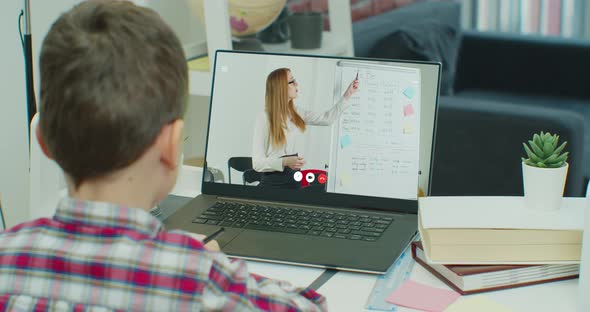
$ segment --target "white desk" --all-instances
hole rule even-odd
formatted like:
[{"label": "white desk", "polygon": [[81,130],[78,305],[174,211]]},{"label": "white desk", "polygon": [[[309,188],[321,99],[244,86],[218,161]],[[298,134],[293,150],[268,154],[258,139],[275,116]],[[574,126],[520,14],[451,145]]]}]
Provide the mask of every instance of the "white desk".
[{"label": "white desk", "polygon": [[[571,280],[484,293],[483,295],[510,308],[516,312],[536,311],[534,312],[555,311],[563,312],[575,311],[576,306],[578,279]],[[339,272],[317,290],[328,299],[329,311],[346,312],[372,311],[364,308],[367,300],[376,280],[376,275],[345,272]],[[254,273],[279,279],[287,280],[298,286],[307,286],[321,274],[324,270],[296,266],[248,261],[249,270]],[[195,167],[181,169],[177,185],[172,193],[181,196],[196,197],[199,193],[202,170]],[[419,265],[415,264],[410,278],[417,282],[441,288],[450,289],[449,287]],[[401,308],[397,311],[417,311],[412,309]]]},{"label": "white desk", "polygon": [[[483,293],[487,297],[510,308],[515,312],[542,311],[575,311],[576,304],[578,279],[517,288],[493,292]],[[368,311],[364,307],[377,277],[370,275],[357,273],[339,272],[317,291],[328,298],[329,311]],[[411,275],[411,279],[417,282],[445,289],[451,289],[419,265],[416,264]],[[417,311],[412,309],[400,308],[398,311]],[[460,300],[468,297],[462,297],[457,300]]]}]

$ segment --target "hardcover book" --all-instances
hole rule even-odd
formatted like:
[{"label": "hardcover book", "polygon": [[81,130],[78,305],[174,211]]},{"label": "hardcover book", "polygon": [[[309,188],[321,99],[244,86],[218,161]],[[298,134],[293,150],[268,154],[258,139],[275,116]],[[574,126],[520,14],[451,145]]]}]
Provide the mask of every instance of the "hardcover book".
[{"label": "hardcover book", "polygon": [[579,263],[580,258],[585,200],[584,198],[564,198],[561,209],[554,212],[541,212],[525,207],[523,196],[487,197],[468,196],[462,197],[449,196],[447,197],[424,197],[419,199],[419,216],[418,224],[426,256],[429,262],[441,264],[566,264]]},{"label": "hardcover book", "polygon": [[425,257],[421,241],[412,242],[412,257],[427,270],[433,274],[459,293],[465,295],[484,292],[524,286],[555,281],[577,278],[579,273],[579,264],[573,264],[525,265],[448,265],[428,263]]}]

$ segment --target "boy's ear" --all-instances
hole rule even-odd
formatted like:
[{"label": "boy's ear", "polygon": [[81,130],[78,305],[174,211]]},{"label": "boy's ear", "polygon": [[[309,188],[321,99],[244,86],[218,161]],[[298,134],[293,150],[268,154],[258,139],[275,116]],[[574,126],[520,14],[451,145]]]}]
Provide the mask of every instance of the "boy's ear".
[{"label": "boy's ear", "polygon": [[184,122],[182,119],[178,119],[166,125],[162,130],[160,134],[161,150],[161,154],[160,158],[162,162],[170,169],[174,169],[179,166],[181,149],[182,149],[182,137]]},{"label": "boy's ear", "polygon": [[53,159],[47,147],[46,143],[43,138],[40,131],[40,127],[38,125],[35,130],[35,134],[39,145],[42,151],[47,158],[52,159]]}]

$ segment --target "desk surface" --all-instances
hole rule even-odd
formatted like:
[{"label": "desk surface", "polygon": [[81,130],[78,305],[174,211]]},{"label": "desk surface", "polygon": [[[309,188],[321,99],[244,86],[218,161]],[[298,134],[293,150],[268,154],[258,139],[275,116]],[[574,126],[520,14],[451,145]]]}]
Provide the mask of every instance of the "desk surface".
[{"label": "desk surface", "polygon": [[[533,311],[537,312],[552,311],[575,311],[576,306],[578,279],[569,280],[491,292],[483,293],[487,297],[510,308],[514,311]],[[376,280],[376,275],[346,272],[339,272],[319,288],[318,292],[327,297],[329,310],[346,312],[371,311],[364,308]],[[298,286],[307,286],[323,273],[322,269],[248,261],[249,272],[289,281]],[[194,197],[200,193],[200,181],[202,171],[189,168],[180,172],[179,181],[172,193],[182,196]],[[415,264],[410,278],[417,282],[445,289],[450,289],[448,286],[418,264]],[[412,309],[400,308],[397,311],[417,311]],[[463,296],[457,300],[470,297]],[[198,181],[196,185],[194,181]]]},{"label": "desk surface", "polygon": [[[486,293],[481,294],[493,300],[506,306],[515,311],[575,311],[578,279],[530,286]],[[339,272],[317,291],[328,298],[329,311],[372,311],[363,309],[377,277],[366,274]],[[417,282],[440,288],[451,289],[416,263],[411,275],[411,279]],[[412,309],[401,308],[397,311],[416,311]],[[470,296],[462,296],[459,301]]]}]

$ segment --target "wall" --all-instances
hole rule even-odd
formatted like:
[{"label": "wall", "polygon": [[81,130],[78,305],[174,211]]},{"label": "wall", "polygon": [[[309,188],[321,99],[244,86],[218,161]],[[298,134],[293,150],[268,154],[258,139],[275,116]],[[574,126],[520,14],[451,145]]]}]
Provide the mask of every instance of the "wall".
[{"label": "wall", "polygon": [[143,0],[147,6],[157,11],[162,17],[173,29],[183,44],[187,58],[190,58],[207,53],[206,39],[204,27],[204,23],[198,19],[194,13],[190,10],[189,2],[195,2],[195,0]]},{"label": "wall", "polygon": [[[133,0],[139,5],[145,5],[157,11],[162,17],[173,29],[182,42],[188,58],[205,53],[206,53],[206,39],[203,25],[192,12],[189,8],[188,2],[193,0]],[[59,15],[81,1],[82,0],[31,0],[33,39],[35,69],[38,69],[37,62],[42,41],[53,22]],[[36,76],[38,79],[38,72]]]},{"label": "wall", "polygon": [[3,40],[0,64],[2,71],[0,71],[1,91],[2,98],[0,106],[0,122],[1,126],[0,137],[2,155],[0,163],[0,190],[7,226],[11,226],[27,219],[29,206],[28,195],[29,190],[28,181],[28,160],[26,100],[23,53],[20,40],[18,35],[17,18],[23,2],[18,0],[5,0],[0,2],[0,36]]}]

